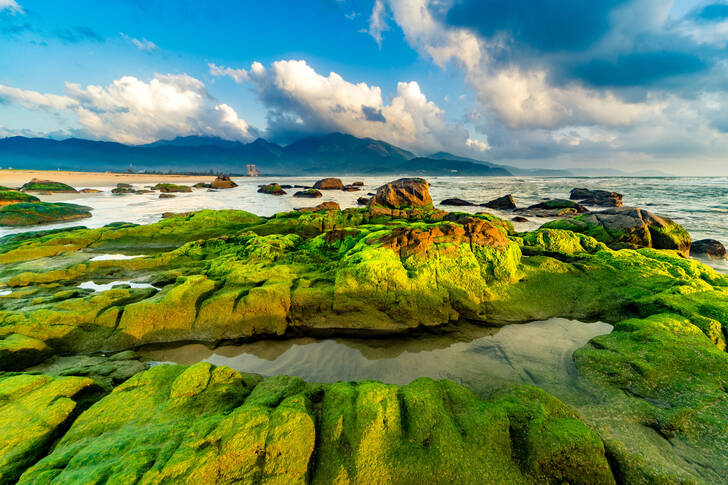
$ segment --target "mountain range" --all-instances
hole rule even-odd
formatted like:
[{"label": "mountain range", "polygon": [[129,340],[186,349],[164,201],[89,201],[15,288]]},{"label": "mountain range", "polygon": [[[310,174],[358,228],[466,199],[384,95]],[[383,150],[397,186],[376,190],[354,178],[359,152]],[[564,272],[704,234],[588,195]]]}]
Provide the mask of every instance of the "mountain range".
[{"label": "mountain range", "polygon": [[256,164],[263,175],[376,175],[391,174],[428,175],[504,176],[515,175],[572,176],[580,174],[573,170],[525,169],[482,161],[441,152],[421,158],[409,151],[383,141],[338,133],[307,137],[285,146],[259,138],[249,144],[215,137],[190,136],[158,141],[145,145],[127,145],[119,143],[72,138],[61,140],[43,138],[11,137],[0,139],[0,168],[91,171],[124,171],[130,168],[136,171],[175,172],[204,172],[244,174],[246,164]]}]

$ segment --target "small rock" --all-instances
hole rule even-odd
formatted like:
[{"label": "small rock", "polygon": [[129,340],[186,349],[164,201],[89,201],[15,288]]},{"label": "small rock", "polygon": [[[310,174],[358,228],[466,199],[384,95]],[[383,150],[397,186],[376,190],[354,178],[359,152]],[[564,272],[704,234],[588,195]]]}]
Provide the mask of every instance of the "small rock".
[{"label": "small rock", "polygon": [[293,197],[302,198],[318,198],[322,197],[322,193],[319,191],[315,189],[307,189],[302,191],[298,191],[294,193]]},{"label": "small rock", "polygon": [[88,188],[85,188],[78,191],[81,193],[98,193],[102,192],[101,190]]},{"label": "small rock", "polygon": [[712,259],[726,259],[727,255],[726,248],[720,241],[712,239],[702,239],[704,240],[693,241],[690,250],[690,256],[700,256]]},{"label": "small rock", "polygon": [[259,188],[257,192],[262,193],[273,195],[285,195],[286,193],[279,184],[275,183],[264,185]]},{"label": "small rock", "polygon": [[360,181],[356,181],[351,184],[351,185],[356,187],[360,187],[364,186],[364,182]]},{"label": "small rock", "polygon": [[371,202],[371,205],[377,205],[393,209],[397,209],[415,207],[432,207],[432,200],[429,191],[429,184],[425,179],[419,178],[402,178],[386,184],[380,187]]},{"label": "small rock", "polygon": [[457,198],[449,198],[449,199],[442,200],[441,205],[453,206],[474,206],[477,204],[472,203],[472,202]]},{"label": "small rock", "polygon": [[511,221],[516,222],[521,222],[521,223],[525,222],[529,222],[530,221],[526,218],[521,216],[516,216],[512,218]]},{"label": "small rock", "polygon": [[585,188],[574,188],[570,193],[570,200],[580,200],[582,204],[610,207],[622,207],[622,203],[623,195],[618,193],[602,190],[592,190]]},{"label": "small rock", "polygon": [[516,205],[513,198],[511,194],[508,194],[490,201],[481,205],[481,206],[500,210],[511,210],[516,209]]},{"label": "small rock", "polygon": [[314,207],[306,208],[299,208],[294,210],[304,212],[309,212],[329,210],[340,210],[340,207],[338,203],[332,201],[328,201],[320,204]]},{"label": "small rock", "polygon": [[226,189],[233,188],[239,186],[231,180],[229,176],[224,174],[220,174],[209,186],[208,188],[221,189]]},{"label": "small rock", "polygon": [[161,199],[173,198],[177,196],[175,194],[167,193],[161,193],[159,196],[160,200]]},{"label": "small rock", "polygon": [[325,178],[318,181],[314,184],[313,188],[321,190],[343,190],[344,186],[343,182],[337,178]]},{"label": "small rock", "polygon": [[350,192],[357,191],[361,190],[357,187],[352,185],[345,185],[342,190],[346,192]]}]

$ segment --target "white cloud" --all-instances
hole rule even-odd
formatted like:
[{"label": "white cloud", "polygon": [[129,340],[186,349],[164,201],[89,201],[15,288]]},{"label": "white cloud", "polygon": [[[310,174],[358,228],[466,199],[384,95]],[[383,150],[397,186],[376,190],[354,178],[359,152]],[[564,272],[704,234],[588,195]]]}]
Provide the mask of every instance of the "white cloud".
[{"label": "white cloud", "polygon": [[209,63],[208,65],[211,75],[217,77],[224,77],[226,76],[232,78],[235,82],[239,83],[243,83],[247,78],[247,71],[244,69],[235,69],[228,67],[218,66],[213,63]]},{"label": "white cloud", "polygon": [[489,145],[485,142],[475,139],[468,138],[466,141],[466,146],[470,147],[478,151],[482,152],[486,151],[490,149]]},{"label": "white cloud", "polygon": [[389,28],[386,22],[386,9],[383,0],[376,0],[369,21],[369,28],[368,32],[377,43],[380,48],[381,48],[383,38],[381,34]]},{"label": "white cloud", "polygon": [[[397,83],[396,94],[389,103],[385,103],[380,87],[346,81],[339,74],[332,72],[327,76],[319,74],[303,60],[283,60],[275,62],[268,68],[257,62],[241,75],[249,80],[255,88],[260,98],[269,111],[269,129],[274,135],[282,133],[316,134],[338,131],[361,137],[369,137],[379,139],[423,153],[445,149],[458,152],[468,152],[472,149],[480,151],[479,145],[467,144],[468,132],[462,125],[448,122],[442,109],[425,97],[416,81]],[[227,68],[217,68],[222,72]]]},{"label": "white cloud", "polygon": [[14,0],[0,0],[0,11],[7,10],[14,14],[24,14],[24,11],[20,5]]},{"label": "white cloud", "polygon": [[150,51],[157,50],[158,46],[154,42],[150,41],[145,38],[139,39],[131,37],[122,32],[120,32],[121,37],[130,42],[136,47],[140,50],[146,51]]},{"label": "white cloud", "polygon": [[125,76],[106,86],[91,85],[86,87],[67,82],[65,95],[46,94],[0,85],[0,99],[17,104],[29,109],[42,109],[72,112],[76,114],[83,129],[89,137],[133,144],[146,143],[161,139],[194,134],[201,135],[218,136],[229,139],[248,140],[254,138],[255,132],[229,105],[214,103],[201,81],[186,75],[157,75],[151,81],[145,82],[132,76]]}]

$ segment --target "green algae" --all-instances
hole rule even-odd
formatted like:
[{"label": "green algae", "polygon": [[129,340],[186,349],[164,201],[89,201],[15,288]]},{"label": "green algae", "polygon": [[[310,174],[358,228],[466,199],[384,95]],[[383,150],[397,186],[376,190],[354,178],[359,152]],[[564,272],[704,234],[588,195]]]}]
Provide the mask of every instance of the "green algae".
[{"label": "green algae", "polygon": [[459,483],[614,483],[600,440],[567,406],[536,388],[509,388],[486,401],[453,382],[421,379],[402,387],[372,382],[320,385],[307,383],[295,377],[280,376],[261,380],[257,376],[240,374],[228,368],[202,363],[189,367],[162,365],[131,378],[80,416],[49,455],[24,473],[19,483],[87,483],[91,482],[192,483],[413,483],[426,479]]},{"label": "green algae", "polygon": [[77,190],[65,183],[43,180],[34,179],[24,185],[19,189],[23,191],[46,192],[77,192]]},{"label": "green algae", "polygon": [[91,217],[90,207],[75,204],[63,203],[55,203],[37,202],[20,202],[0,207],[0,225],[9,226],[22,226],[58,222],[78,219],[82,218]]},{"label": "green algae", "polygon": [[38,198],[32,195],[17,191],[13,191],[4,189],[5,188],[0,187],[0,205],[4,205],[9,204],[23,202],[37,202],[40,200]]}]

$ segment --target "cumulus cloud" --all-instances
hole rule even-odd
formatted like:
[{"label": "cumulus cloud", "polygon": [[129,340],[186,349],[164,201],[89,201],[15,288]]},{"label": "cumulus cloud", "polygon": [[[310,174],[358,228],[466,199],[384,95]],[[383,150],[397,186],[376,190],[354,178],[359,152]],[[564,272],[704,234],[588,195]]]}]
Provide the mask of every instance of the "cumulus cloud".
[{"label": "cumulus cloud", "polygon": [[121,37],[130,42],[138,49],[144,51],[150,51],[157,50],[158,46],[154,42],[150,41],[145,38],[139,39],[131,37],[122,32],[120,32]]},{"label": "cumulus cloud", "polygon": [[383,0],[376,0],[369,21],[369,27],[368,32],[381,48],[383,37],[383,32],[389,29],[386,20],[386,12]]},{"label": "cumulus cloud", "polygon": [[0,0],[0,11],[6,10],[13,14],[22,14],[25,12],[20,5],[14,0]]},{"label": "cumulus cloud", "polygon": [[[582,163],[584,158],[614,155],[644,160],[689,149],[695,154],[716,157],[728,142],[721,129],[728,127],[728,122],[716,107],[725,105],[715,99],[728,99],[724,81],[727,69],[723,50],[728,42],[728,7],[725,3],[706,4],[675,16],[671,2],[656,0],[597,0],[587,3],[577,0],[549,1],[536,7],[531,0],[515,0],[505,3],[492,0],[382,0],[409,44],[423,56],[444,69],[459,68],[475,94],[470,120],[487,139],[488,156],[495,159],[551,158]],[[693,123],[688,131],[684,123]]]},{"label": "cumulus cloud", "polygon": [[333,71],[326,76],[318,73],[303,60],[280,60],[267,67],[256,61],[248,70],[234,69],[211,65],[211,74],[216,75],[227,75],[235,79],[246,79],[251,83],[259,97],[268,110],[268,131],[272,137],[286,141],[305,135],[335,132],[339,131],[361,137],[377,138],[422,153],[447,149],[461,152],[481,149],[478,145],[468,144],[468,131],[461,125],[448,122],[443,110],[425,96],[416,81],[397,83],[396,94],[387,104],[383,98],[381,88],[363,83],[351,83]]},{"label": "cumulus cloud", "polygon": [[244,69],[235,69],[228,67],[218,66],[213,63],[209,63],[208,65],[211,75],[217,77],[228,77],[232,78],[235,82],[240,83],[244,83],[247,79],[247,71]]},{"label": "cumulus cloud", "polygon": [[187,75],[157,75],[147,83],[133,76],[125,76],[106,86],[89,85],[85,87],[72,83],[66,83],[64,95],[47,94],[0,85],[0,100],[20,105],[28,109],[40,109],[52,111],[66,111],[74,113],[87,136],[132,144],[140,144],[177,136],[194,135],[219,136],[223,138],[248,141],[255,137],[256,132],[229,105],[216,103],[207,92],[202,82]]}]

